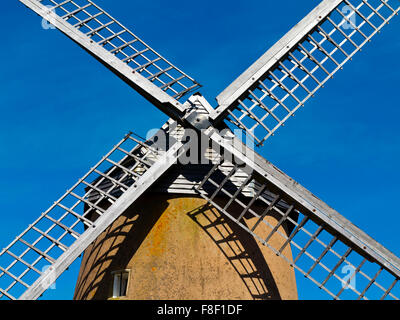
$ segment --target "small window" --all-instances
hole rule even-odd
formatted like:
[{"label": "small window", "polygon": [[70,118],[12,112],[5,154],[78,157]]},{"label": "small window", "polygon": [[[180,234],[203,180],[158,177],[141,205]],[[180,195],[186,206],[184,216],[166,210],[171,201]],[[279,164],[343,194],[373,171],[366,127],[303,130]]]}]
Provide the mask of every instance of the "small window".
[{"label": "small window", "polygon": [[113,298],[127,297],[127,292],[129,277],[129,270],[124,270],[126,271],[120,271],[112,273],[113,279]]}]

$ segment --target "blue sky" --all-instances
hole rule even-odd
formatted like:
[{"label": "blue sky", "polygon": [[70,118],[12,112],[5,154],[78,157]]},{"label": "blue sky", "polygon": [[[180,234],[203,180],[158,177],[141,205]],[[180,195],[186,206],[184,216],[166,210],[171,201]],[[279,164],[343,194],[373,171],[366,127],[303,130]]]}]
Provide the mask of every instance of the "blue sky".
[{"label": "blue sky", "polygon": [[[159,128],[167,119],[164,115],[58,31],[42,29],[40,19],[16,0],[3,2],[1,11],[2,49],[0,53],[0,168],[1,172],[0,187],[1,208],[0,247],[5,246],[55,200],[57,199],[126,133],[131,130],[144,136],[150,128]],[[261,152],[265,157],[310,190],[396,254],[400,255],[398,235],[399,218],[396,206],[400,190],[398,165],[400,156],[400,141],[398,85],[400,40],[400,18],[396,19],[359,54],[293,119],[268,142]],[[215,106],[214,99],[222,90],[314,7],[320,1],[272,1],[258,0],[236,1],[221,0],[217,1],[204,0],[199,3],[181,0],[159,1],[95,0],[103,7],[163,55],[204,85],[202,92]],[[57,290],[46,292],[44,299],[71,299],[79,265],[78,261],[57,281]],[[315,297],[315,291],[300,279],[301,298]]]}]

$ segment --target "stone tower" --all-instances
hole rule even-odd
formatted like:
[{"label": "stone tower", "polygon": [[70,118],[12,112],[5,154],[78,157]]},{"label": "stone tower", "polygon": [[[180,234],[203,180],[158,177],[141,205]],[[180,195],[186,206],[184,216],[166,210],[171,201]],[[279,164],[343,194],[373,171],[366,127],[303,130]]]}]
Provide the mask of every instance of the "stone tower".
[{"label": "stone tower", "polygon": [[[181,166],[177,165],[122,216],[116,221],[85,251],[74,297],[76,299],[90,299],[171,300],[207,300],[298,299],[294,269],[269,249],[258,242],[250,235],[209,205],[192,191],[193,179],[201,168],[197,166]],[[123,272],[125,279],[123,292],[115,295],[115,283]],[[283,244],[283,240],[274,237],[270,240],[276,248]],[[282,226],[280,231],[287,234],[291,231]],[[284,255],[291,256],[289,245]],[[278,219],[270,215],[269,219]]]}]

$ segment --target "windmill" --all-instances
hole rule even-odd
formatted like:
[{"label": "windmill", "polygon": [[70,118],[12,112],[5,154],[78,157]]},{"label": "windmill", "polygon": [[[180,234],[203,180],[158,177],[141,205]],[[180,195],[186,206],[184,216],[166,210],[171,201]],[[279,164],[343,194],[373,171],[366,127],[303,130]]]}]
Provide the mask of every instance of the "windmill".
[{"label": "windmill", "polygon": [[[245,132],[260,147],[304,105],[316,92],[381,30],[400,11],[400,3],[396,0],[326,0],[321,3],[217,97],[218,106],[214,109],[201,94],[196,93],[185,99],[188,94],[201,88],[198,83],[160,55],[101,8],[89,0],[19,0],[25,5],[44,18],[84,49],[154,105],[171,118],[152,139],[142,140],[129,133],[109,153],[19,236],[0,253],[0,299],[38,299],[66,269],[120,217],[159,181],[167,176],[178,162],[182,171],[188,157],[204,160],[200,180],[193,183],[190,189],[206,202],[209,209],[217,212],[285,262],[286,266],[303,275],[334,299],[399,299],[400,260],[394,255],[326,204],[259,155],[227,128],[237,128]],[[203,150],[188,133],[195,132],[200,141],[206,141]],[[338,271],[344,268],[351,270],[347,275]],[[40,267],[45,264],[51,266],[45,270]],[[357,286],[352,284],[357,277]]]}]

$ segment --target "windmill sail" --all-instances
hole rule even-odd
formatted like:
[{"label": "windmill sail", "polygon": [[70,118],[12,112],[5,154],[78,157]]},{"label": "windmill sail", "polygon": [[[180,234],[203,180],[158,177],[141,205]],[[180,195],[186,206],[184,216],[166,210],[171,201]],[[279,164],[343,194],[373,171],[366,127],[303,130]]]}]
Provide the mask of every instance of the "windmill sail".
[{"label": "windmill sail", "polygon": [[[335,299],[347,298],[370,299],[400,299],[400,259],[348,221],[338,213],[232,136],[226,139],[219,134],[208,120],[209,113],[213,123],[220,128],[220,122],[229,120],[252,135],[261,144],[279,128],[382,28],[400,11],[400,0],[325,0],[218,97],[219,107],[214,111],[202,97],[197,96],[182,105],[179,101],[186,93],[198,87],[197,83],[162,57],[90,0],[19,0],[49,21],[173,119],[198,129],[213,147],[220,146],[223,151],[207,152],[215,163],[195,189],[213,207],[223,213]],[[37,299],[84,250],[182,156],[187,154],[189,143],[182,144],[179,131],[186,130],[172,121],[172,125],[163,127],[173,139],[164,148],[155,142],[158,138],[145,142],[128,135],[119,143],[94,167],[6,248],[0,252],[0,299]]]},{"label": "windmill sail", "polygon": [[130,134],[122,140],[98,163],[81,179],[21,234],[0,253],[0,299],[36,299],[82,254],[84,250],[161,176],[174,164],[181,153],[182,144],[178,141],[167,150],[156,149],[148,142],[144,143]]},{"label": "windmill sail", "polygon": [[261,145],[279,129],[300,108],[339,70],[379,32],[400,11],[400,0],[325,0],[308,15],[217,97],[219,106],[211,117],[217,122],[225,120],[246,131]]},{"label": "windmill sail", "polygon": [[97,59],[151,102],[175,119],[179,118],[185,111],[183,106],[177,101],[186,94],[200,87],[198,83],[159,54],[105,11],[90,0],[69,1],[59,0],[19,0],[25,5],[47,20]]},{"label": "windmill sail", "polygon": [[[230,144],[222,144],[228,152],[233,151],[235,157],[247,166],[235,165],[230,172],[221,169],[227,162],[225,153],[195,190],[215,208],[252,235],[321,289],[335,299],[400,299],[400,259],[390,252],[304,188],[248,149],[246,157],[232,148]],[[234,182],[230,179],[239,172],[247,173],[249,178],[233,190]],[[243,196],[242,191],[255,185],[257,190],[251,198]],[[215,135],[215,141],[221,139]]]}]

